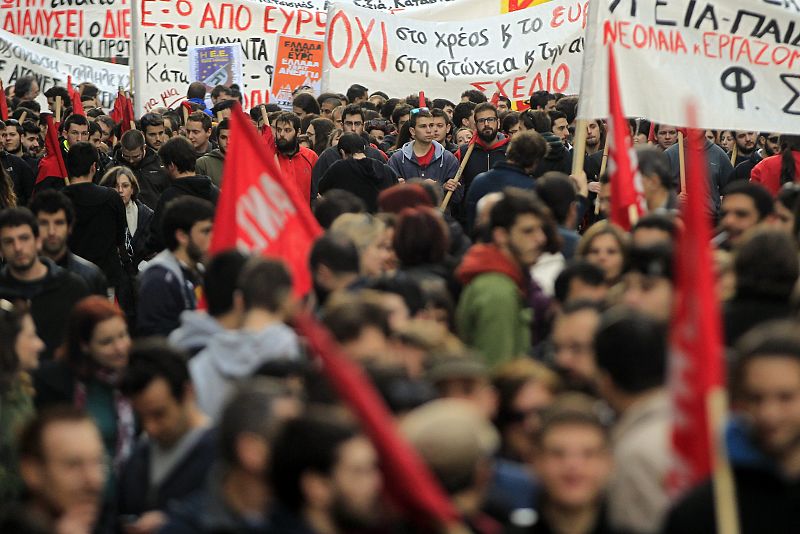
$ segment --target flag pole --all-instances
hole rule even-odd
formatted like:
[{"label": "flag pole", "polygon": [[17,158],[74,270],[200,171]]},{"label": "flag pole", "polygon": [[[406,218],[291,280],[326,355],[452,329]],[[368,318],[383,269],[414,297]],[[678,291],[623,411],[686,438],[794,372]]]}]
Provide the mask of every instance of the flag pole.
[{"label": "flag pole", "polygon": [[19,123],[22,124],[25,120],[27,116],[27,111],[23,111],[20,116],[19,119]]},{"label": "flag pole", "polygon": [[55,119],[56,123],[60,123],[61,121],[62,101],[62,97],[60,96],[56,96],[55,99]]},{"label": "flag pole", "polygon": [[709,422],[710,439],[713,449],[713,469],[712,474],[715,511],[718,528],[718,534],[740,534],[735,484],[724,437],[724,430],[728,404],[725,388],[718,387],[711,390],[707,395],[706,401],[707,407],[707,415]]},{"label": "flag pole", "polygon": [[[462,160],[454,180],[460,184],[460,180],[462,175],[475,147],[474,138],[470,143],[466,152]],[[447,208],[453,194],[453,191],[448,191],[445,196],[444,200],[440,206],[440,211],[444,212]]]},{"label": "flag pole", "polygon": [[680,178],[681,192],[686,193],[686,177],[684,141],[684,135],[682,131],[678,131],[679,157],[679,170]]},{"label": "flag pole", "polygon": [[[607,165],[609,148],[608,139],[604,145],[602,158],[600,171],[599,176],[601,176],[605,173]],[[595,202],[595,215],[598,215],[600,211],[600,206],[599,202]],[[638,223],[638,211],[635,217]]]},{"label": "flag pole", "polygon": [[574,175],[583,170],[584,165],[587,131],[587,120],[583,119],[579,119],[576,123],[576,134],[573,147],[573,157],[572,174]]}]

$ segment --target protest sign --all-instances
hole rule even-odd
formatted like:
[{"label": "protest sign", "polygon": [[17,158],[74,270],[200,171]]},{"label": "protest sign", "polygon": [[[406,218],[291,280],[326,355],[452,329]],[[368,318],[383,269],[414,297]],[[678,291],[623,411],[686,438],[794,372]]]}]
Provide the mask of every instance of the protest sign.
[{"label": "protest sign", "polygon": [[280,36],[277,47],[275,71],[270,100],[288,111],[292,110],[292,90],[301,86],[307,86],[316,94],[320,94],[323,56],[323,41],[307,39],[294,37]]},{"label": "protest sign", "polygon": [[193,46],[189,48],[191,82],[201,81],[205,85],[208,93],[217,85],[229,87],[233,84],[242,85],[241,48],[237,45],[210,45],[208,46]]},{"label": "protest sign", "polygon": [[323,90],[334,89],[359,83],[368,87],[389,87],[395,95],[409,95],[423,90],[428,94],[457,101],[464,90],[476,88],[491,96],[495,91],[514,100],[524,99],[537,90],[566,93],[578,92],[587,2],[558,0],[531,8],[485,19],[457,22],[431,22],[366,10],[346,4],[335,4],[330,8],[326,40]]},{"label": "protest sign", "polygon": [[699,125],[704,128],[800,133],[800,12],[800,5],[794,1],[711,0],[700,3],[681,0],[616,0],[593,3],[590,11],[579,114],[583,119],[608,116],[608,45],[612,46],[616,55],[623,105],[628,116],[643,116],[658,122],[684,126],[686,102],[692,98],[697,104]]},{"label": "protest sign", "polygon": [[90,59],[58,51],[0,30],[0,77],[5,87],[11,86],[22,76],[34,76],[42,93],[55,85],[66,86],[67,75],[77,81],[94,83],[100,90],[99,97],[103,107],[110,108],[115,100],[119,87],[129,88],[129,67]]},{"label": "protest sign", "polygon": [[3,30],[29,39],[62,52],[78,55],[89,58],[129,58],[131,24],[129,0],[103,0],[99,2],[75,0],[3,0],[0,4],[0,18]]}]

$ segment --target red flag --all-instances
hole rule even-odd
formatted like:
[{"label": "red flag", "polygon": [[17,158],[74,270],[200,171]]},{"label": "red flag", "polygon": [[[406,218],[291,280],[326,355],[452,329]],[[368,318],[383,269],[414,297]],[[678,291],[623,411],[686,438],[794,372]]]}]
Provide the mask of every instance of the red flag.
[{"label": "red flag", "polygon": [[51,114],[46,114],[47,128],[47,132],[45,140],[45,148],[46,154],[40,162],[37,176],[35,184],[39,183],[48,177],[54,177],[67,178],[67,171],[62,154],[58,136],[58,128],[55,123]]},{"label": "red flag", "polygon": [[71,76],[68,76],[67,81],[67,90],[70,96],[71,101],[72,105],[72,113],[85,116],[85,111],[82,105],[81,98],[79,92],[73,88],[72,83]]},{"label": "red flag", "polygon": [[120,124],[120,130],[121,134],[131,129],[131,122],[134,121],[133,107],[132,103],[122,90],[119,90],[117,97],[115,100],[113,109],[110,114],[111,118],[117,123]]},{"label": "red flag", "polygon": [[623,112],[618,84],[615,59],[612,48],[609,44],[609,105],[610,117],[608,123],[607,142],[609,146],[608,155],[608,171],[611,188],[611,203],[610,220],[628,232],[634,223],[644,212],[644,198],[642,181],[638,168],[638,162],[630,135],[630,128]]},{"label": "red flag", "polygon": [[[686,151],[687,171],[687,198],[682,207],[682,217],[685,227],[678,235],[675,254],[675,301],[670,332],[670,386],[675,424],[672,431],[673,463],[668,481],[669,490],[675,495],[708,478],[712,468],[713,425],[708,415],[708,400],[711,393],[723,387],[723,353],[719,307],[716,296],[711,245],[712,229],[706,206],[708,196],[707,169],[702,131],[690,130]],[[694,108],[689,111],[689,125],[696,124]]]},{"label": "red flag", "polygon": [[420,91],[419,94],[419,99],[418,108],[422,108],[426,107],[426,101],[424,93],[424,91]]},{"label": "red flag", "polygon": [[359,367],[344,355],[327,330],[308,313],[296,317],[295,325],[298,332],[305,337],[312,351],[322,360],[324,372],[339,395],[358,417],[364,430],[378,451],[387,484],[387,489],[400,505],[404,507],[410,517],[433,523],[438,526],[453,526],[459,522],[459,514],[443,490],[411,446],[401,436],[385,403]]},{"label": "red flag", "polygon": [[9,116],[8,104],[7,100],[4,86],[1,80],[0,82],[0,92],[2,93],[0,96],[0,118],[4,121],[8,120]]},{"label": "red flag", "polygon": [[308,268],[308,255],[314,240],[322,231],[310,210],[309,205],[301,196],[294,184],[288,183],[278,168],[274,159],[268,155],[268,149],[253,127],[250,119],[237,104],[231,116],[230,138],[223,173],[223,181],[217,208],[210,252],[214,254],[232,248],[244,249],[283,259],[292,273],[296,295],[304,295],[311,289],[311,278]]},{"label": "red flag", "polygon": [[494,93],[490,101],[492,105],[496,107],[499,103],[500,97],[500,92],[494,92]]}]

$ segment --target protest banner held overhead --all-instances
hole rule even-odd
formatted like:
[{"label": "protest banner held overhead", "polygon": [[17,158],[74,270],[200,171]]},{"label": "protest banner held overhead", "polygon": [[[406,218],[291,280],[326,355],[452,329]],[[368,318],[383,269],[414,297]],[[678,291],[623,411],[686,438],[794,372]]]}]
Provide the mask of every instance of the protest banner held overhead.
[{"label": "protest banner held overhead", "polygon": [[292,111],[292,92],[296,87],[305,86],[311,88],[315,94],[319,94],[321,86],[323,55],[323,41],[282,36],[278,40],[276,59],[276,65],[270,100],[288,111]]},{"label": "protest banner held overhead", "polygon": [[796,22],[800,16],[800,8],[796,2],[754,2],[750,0],[719,0],[700,3],[674,0],[621,0],[613,2],[596,2],[590,10],[579,115],[584,119],[608,115],[608,94],[605,82],[608,76],[607,46],[612,46],[618,58],[620,86],[627,115],[647,117],[661,123],[684,125],[685,102],[692,98],[698,103],[699,125],[706,128],[775,131],[800,133],[800,33]]},{"label": "protest banner held overhead", "polygon": [[559,0],[530,9],[470,22],[431,22],[373,12],[344,4],[335,4],[330,8],[326,44],[323,88],[331,90],[358,82],[370,87],[382,85],[389,78],[396,93],[411,94],[421,90],[457,101],[464,90],[477,89],[490,95],[497,92],[514,100],[521,100],[538,90],[563,93],[578,92],[583,45],[583,31],[588,3],[571,0]]},{"label": "protest banner held overhead", "polygon": [[17,79],[24,76],[33,76],[37,81],[42,92],[56,85],[64,86],[69,75],[74,80],[87,81],[95,84],[100,90],[100,101],[102,106],[108,108],[112,106],[120,87],[127,89],[130,83],[129,67],[90,59],[67,53],[58,51],[0,30],[0,77],[5,87],[13,86]]}]

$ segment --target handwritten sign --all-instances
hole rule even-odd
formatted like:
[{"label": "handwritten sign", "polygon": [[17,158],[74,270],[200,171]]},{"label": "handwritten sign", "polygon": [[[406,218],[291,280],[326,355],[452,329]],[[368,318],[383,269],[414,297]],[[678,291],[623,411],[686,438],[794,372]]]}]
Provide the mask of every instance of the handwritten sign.
[{"label": "handwritten sign", "polygon": [[83,0],[1,0],[0,5],[0,20],[3,30],[32,40],[37,43],[65,52],[89,58],[125,58],[129,57],[131,29],[131,15],[128,0],[103,0],[98,2]]},{"label": "handwritten sign", "polygon": [[271,101],[286,110],[292,111],[292,91],[296,88],[302,86],[310,87],[315,94],[320,94],[321,84],[323,56],[323,41],[293,37],[281,36],[278,41],[275,70],[271,94]]},{"label": "handwritten sign", "polygon": [[335,4],[330,8],[325,50],[324,89],[339,91],[356,82],[371,87],[388,87],[395,94],[406,96],[424,90],[426,94],[458,101],[463,90],[476,88],[490,95],[497,91],[513,100],[525,99],[538,89],[565,93],[578,92],[588,1],[558,0],[527,9],[471,22],[432,22],[370,11],[345,4]]},{"label": "handwritten sign", "polygon": [[74,80],[93,82],[99,88],[101,105],[106,108],[112,107],[120,86],[127,88],[129,84],[129,67],[85,58],[58,51],[0,30],[0,77],[5,87],[13,86],[17,79],[23,76],[34,76],[43,92],[56,85],[64,86],[69,75]]},{"label": "handwritten sign", "polygon": [[685,105],[692,98],[697,104],[699,125],[706,128],[800,133],[800,4],[793,0],[706,0],[702,2],[687,2],[683,0],[615,0],[593,3],[587,33],[587,43],[579,114],[583,119],[608,116],[608,46],[612,46],[616,55],[619,80],[626,115],[645,117],[668,124],[685,125]]}]

